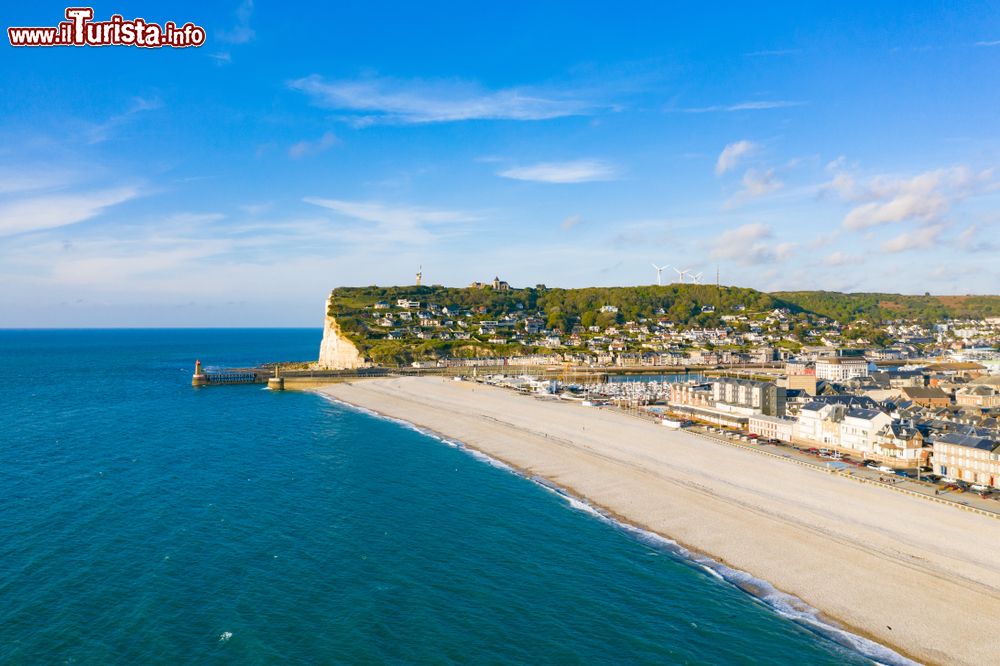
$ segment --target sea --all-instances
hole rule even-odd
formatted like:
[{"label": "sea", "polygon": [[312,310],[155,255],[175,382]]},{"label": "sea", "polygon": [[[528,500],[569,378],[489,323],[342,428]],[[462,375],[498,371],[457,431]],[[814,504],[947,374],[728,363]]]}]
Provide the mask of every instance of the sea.
[{"label": "sea", "polygon": [[0,664],[826,664],[907,663],[893,652],[824,623],[813,610],[748,576],[687,552],[668,540],[616,523],[591,506],[539,480],[520,476],[503,465],[409,426],[346,406],[309,392],[270,392],[257,385],[191,388],[195,359],[211,368],[315,357],[321,335],[319,329],[189,330],[0,330]]}]

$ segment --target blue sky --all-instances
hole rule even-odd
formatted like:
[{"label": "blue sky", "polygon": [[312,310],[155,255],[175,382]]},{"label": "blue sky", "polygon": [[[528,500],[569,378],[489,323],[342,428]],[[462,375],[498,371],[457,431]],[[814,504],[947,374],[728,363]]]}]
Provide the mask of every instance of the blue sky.
[{"label": "blue sky", "polygon": [[[118,13],[159,23],[192,21],[208,30],[206,45],[190,49],[83,48],[15,49],[4,43],[0,75],[0,326],[319,325],[325,294],[336,285],[411,283],[419,265],[429,283],[460,285],[498,275],[516,285],[568,286],[649,284],[656,280],[651,262],[702,271],[706,280],[760,288],[953,293],[1000,293],[1000,86],[1000,6],[992,3],[761,3],[671,6],[667,3],[308,3],[131,3],[95,5],[97,20]],[[43,2],[6,8],[3,25],[56,25],[66,6]]]}]

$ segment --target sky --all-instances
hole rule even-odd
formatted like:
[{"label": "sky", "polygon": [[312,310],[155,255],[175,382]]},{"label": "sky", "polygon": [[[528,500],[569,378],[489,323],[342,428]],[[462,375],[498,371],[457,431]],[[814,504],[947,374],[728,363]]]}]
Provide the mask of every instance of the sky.
[{"label": "sky", "polygon": [[[206,29],[205,45],[188,49],[109,47],[12,48],[5,37],[0,54],[0,327],[231,326],[319,326],[329,289],[342,285],[411,284],[421,266],[426,284],[461,286],[499,276],[515,286],[653,285],[659,264],[664,282],[678,279],[674,267],[702,274],[701,280],[773,291],[808,289],[950,294],[1000,293],[1000,4],[975,2],[787,3],[371,2],[295,3],[132,2],[94,6],[96,21],[117,13],[157,23],[190,21]],[[2,26],[56,26],[66,7],[43,0],[6,6]]]}]

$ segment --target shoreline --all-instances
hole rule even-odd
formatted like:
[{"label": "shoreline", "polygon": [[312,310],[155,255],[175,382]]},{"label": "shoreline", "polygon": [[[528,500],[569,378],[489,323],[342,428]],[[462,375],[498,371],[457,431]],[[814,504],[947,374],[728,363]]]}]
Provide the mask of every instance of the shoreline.
[{"label": "shoreline", "polygon": [[347,408],[406,427],[449,446],[460,449],[478,461],[498,468],[539,486],[565,500],[570,509],[585,512],[623,532],[629,537],[664,551],[688,565],[702,570],[747,594],[766,606],[773,612],[836,644],[840,648],[861,655],[875,663],[890,666],[904,666],[921,663],[900,649],[883,643],[860,629],[846,626],[794,595],[779,589],[767,581],[734,567],[710,554],[633,521],[606,508],[592,503],[572,488],[558,485],[510,462],[494,456],[480,449],[436,431],[378,411],[342,400],[322,390],[316,390],[322,397]]},{"label": "shoreline", "polygon": [[[807,606],[813,621],[834,632],[847,632],[906,658],[932,663],[985,663],[997,650],[1000,568],[996,554],[977,557],[975,545],[954,539],[971,525],[977,530],[967,540],[990,544],[990,534],[1000,537],[995,521],[943,507],[847,480],[815,480],[815,473],[742,451],[717,451],[689,433],[675,433],[613,412],[576,409],[569,405],[541,401],[497,389],[424,377],[339,384],[318,391],[327,397],[475,451],[564,496],[583,503],[627,531],[645,533],[684,549],[679,555],[704,567],[703,557],[734,573],[726,579],[781,613],[767,598],[769,589]],[[874,511],[866,502],[884,502],[904,524],[888,529],[868,514]],[[825,636],[874,660],[893,657]],[[748,588],[733,580],[745,575],[753,578]],[[904,521],[930,521],[916,531]],[[961,524],[948,531],[950,513],[968,517],[950,516]],[[952,534],[930,537],[936,526]],[[829,504],[830,485],[845,501],[834,496]],[[811,625],[804,616],[792,620]],[[758,475],[774,476],[761,483]]]}]

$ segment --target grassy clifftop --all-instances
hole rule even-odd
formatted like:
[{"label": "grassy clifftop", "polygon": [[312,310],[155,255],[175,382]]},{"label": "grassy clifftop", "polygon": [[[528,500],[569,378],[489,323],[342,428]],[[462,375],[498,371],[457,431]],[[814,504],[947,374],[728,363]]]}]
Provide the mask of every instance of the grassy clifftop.
[{"label": "grassy clifftop", "polygon": [[[482,311],[486,315],[499,315],[517,310],[528,312],[544,311],[546,315],[581,320],[589,313],[599,314],[603,306],[616,306],[626,320],[665,315],[676,324],[710,323],[722,314],[740,311],[756,312],[778,308],[836,319],[842,323],[865,319],[873,323],[897,319],[917,318],[930,321],[958,318],[1000,316],[1000,296],[921,296],[884,293],[846,293],[822,291],[762,292],[748,288],[674,284],[662,286],[596,287],[569,289],[538,287],[497,291],[487,288],[457,288],[438,286],[358,287],[341,287],[334,290],[331,314],[340,317],[362,312],[378,301],[385,301],[394,305],[397,299],[405,298],[460,310]],[[705,306],[716,308],[714,313],[702,312]]]},{"label": "grassy clifftop", "polygon": [[[503,290],[435,286],[341,287],[332,291],[329,314],[336,318],[344,334],[365,357],[384,365],[404,364],[414,360],[448,357],[504,356],[551,352],[550,347],[582,351],[608,348],[615,340],[624,338],[630,351],[648,349],[643,335],[664,335],[669,323],[677,326],[716,327],[726,323],[745,331],[774,309],[787,309],[791,314],[784,327],[800,337],[824,317],[845,324],[864,319],[869,326],[852,331],[877,344],[885,341],[877,325],[893,319],[920,320],[927,323],[954,318],[1000,316],[1000,296],[918,296],[870,293],[847,294],[823,291],[766,293],[747,288],[677,284],[660,286],[600,287],[569,289],[537,287]],[[625,335],[626,322],[645,322]]]}]

